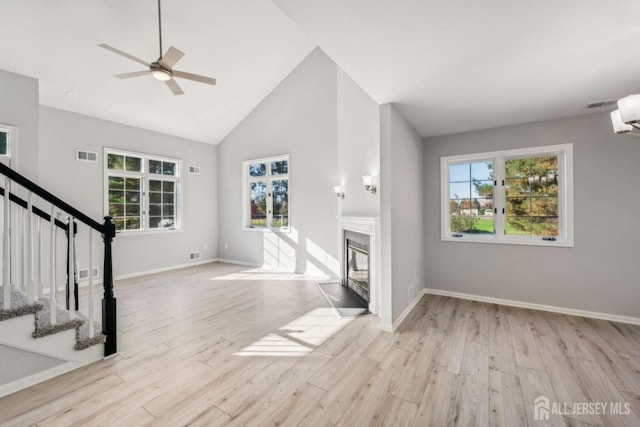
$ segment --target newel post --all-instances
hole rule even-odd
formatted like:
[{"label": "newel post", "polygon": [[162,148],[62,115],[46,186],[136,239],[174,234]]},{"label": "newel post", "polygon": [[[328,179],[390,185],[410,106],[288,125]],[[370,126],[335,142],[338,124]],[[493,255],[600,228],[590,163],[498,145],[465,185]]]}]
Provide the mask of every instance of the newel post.
[{"label": "newel post", "polygon": [[103,235],[104,247],[103,281],[104,293],[102,304],[102,320],[103,334],[106,335],[105,350],[105,357],[109,356],[117,352],[117,331],[116,298],[114,297],[113,286],[112,255],[112,242],[116,233],[115,226],[110,215],[104,218],[104,231]]}]

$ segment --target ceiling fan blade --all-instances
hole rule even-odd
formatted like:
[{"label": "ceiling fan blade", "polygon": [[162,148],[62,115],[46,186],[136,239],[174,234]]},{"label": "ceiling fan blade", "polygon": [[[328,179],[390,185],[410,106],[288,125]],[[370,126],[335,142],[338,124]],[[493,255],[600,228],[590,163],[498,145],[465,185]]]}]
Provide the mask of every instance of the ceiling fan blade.
[{"label": "ceiling fan blade", "polygon": [[150,67],[149,63],[136,57],[106,44],[100,44],[98,46],[117,54],[148,67]]},{"label": "ceiling fan blade", "polygon": [[160,65],[167,68],[171,69],[185,54],[181,51],[172,46],[171,46],[165,54],[160,61]]},{"label": "ceiling fan blade", "polygon": [[216,85],[216,79],[214,78],[204,76],[185,72],[181,71],[173,70],[172,72],[173,76],[190,80],[211,85]]},{"label": "ceiling fan blade", "polygon": [[180,95],[184,94],[184,93],[178,84],[172,79],[165,81],[166,84],[173,93],[175,95]]},{"label": "ceiling fan blade", "polygon": [[145,71],[141,71],[126,73],[115,75],[113,76],[120,79],[125,79],[142,76],[150,74],[150,70],[143,70]]}]

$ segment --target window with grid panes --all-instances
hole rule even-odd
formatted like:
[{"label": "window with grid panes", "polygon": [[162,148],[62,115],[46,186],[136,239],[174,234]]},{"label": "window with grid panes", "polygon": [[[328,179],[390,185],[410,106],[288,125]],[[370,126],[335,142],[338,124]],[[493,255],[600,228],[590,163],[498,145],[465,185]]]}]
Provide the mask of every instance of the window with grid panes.
[{"label": "window with grid panes", "polygon": [[118,232],[136,232],[148,230],[172,230],[179,229],[181,217],[179,200],[180,188],[180,172],[181,160],[171,159],[145,154],[106,149],[105,154],[106,197],[105,204],[108,215],[112,216]]},{"label": "window with grid panes", "polygon": [[243,162],[242,167],[244,179],[244,229],[267,229],[288,230],[290,226],[290,162],[289,155],[247,161]]},{"label": "window with grid panes", "polygon": [[555,246],[573,246],[573,168],[572,144],[559,145],[445,157],[441,157],[442,211],[442,240],[475,242],[529,244]]}]

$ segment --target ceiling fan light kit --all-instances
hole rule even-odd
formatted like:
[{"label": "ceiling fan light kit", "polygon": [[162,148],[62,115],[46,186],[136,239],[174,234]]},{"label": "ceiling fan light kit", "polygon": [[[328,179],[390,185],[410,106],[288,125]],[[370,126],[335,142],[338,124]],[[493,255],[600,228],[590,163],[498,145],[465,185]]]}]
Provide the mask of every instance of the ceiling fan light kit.
[{"label": "ceiling fan light kit", "polygon": [[216,78],[214,78],[190,73],[171,69],[185,54],[172,45],[163,56],[162,41],[161,8],[161,0],[158,0],[158,17],[159,39],[159,46],[160,56],[158,60],[150,63],[106,44],[101,44],[98,46],[138,63],[147,67],[148,70],[127,73],[115,75],[116,78],[123,79],[144,76],[151,74],[154,78],[165,83],[174,95],[180,95],[185,94],[174,79],[176,77],[211,85],[216,85]]},{"label": "ceiling fan light kit", "polygon": [[160,81],[167,81],[173,78],[173,76],[169,71],[159,67],[155,68],[151,67],[151,73],[153,77]]},{"label": "ceiling fan light kit", "polygon": [[[640,129],[640,94],[633,95],[630,95],[620,99],[617,102],[618,109],[610,113],[613,129],[616,134],[622,134],[629,133],[635,129]],[[636,136],[640,135],[639,133],[635,133],[632,135]]]}]

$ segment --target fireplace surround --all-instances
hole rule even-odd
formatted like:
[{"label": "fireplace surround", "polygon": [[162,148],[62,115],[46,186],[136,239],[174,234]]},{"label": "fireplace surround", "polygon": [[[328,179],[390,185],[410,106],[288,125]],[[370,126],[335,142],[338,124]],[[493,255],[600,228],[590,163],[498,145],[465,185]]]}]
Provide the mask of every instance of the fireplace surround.
[{"label": "fireplace surround", "polygon": [[[347,239],[352,240],[356,243],[355,248],[363,252],[367,252],[368,276],[368,298],[363,298],[369,302],[369,311],[374,314],[379,314],[380,310],[380,265],[379,240],[380,236],[379,229],[379,222],[377,218],[367,217],[356,217],[338,216],[339,228],[339,253],[341,281],[348,284],[347,266],[346,257],[348,253],[347,246]],[[357,275],[356,281],[361,278],[363,274]],[[363,246],[368,246],[366,251],[363,250]],[[362,263],[362,253],[359,261]]]}]

